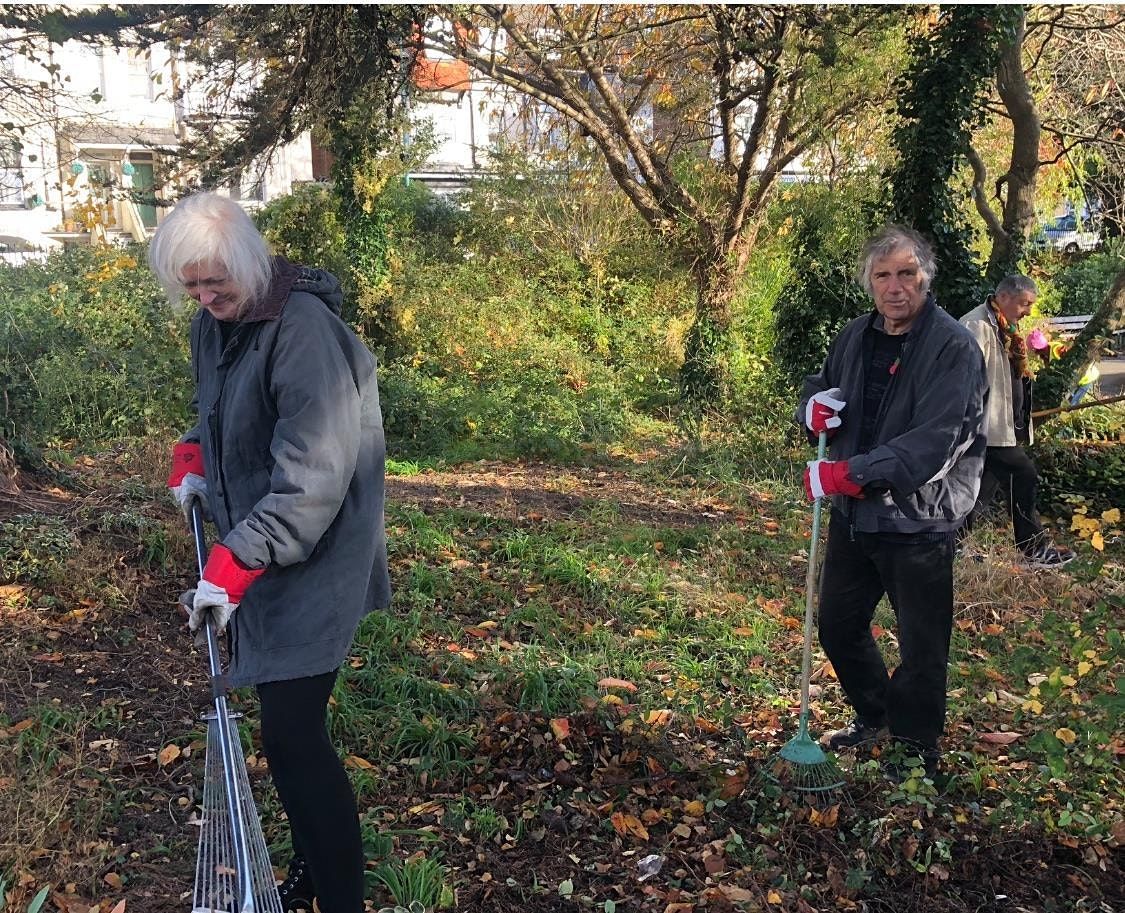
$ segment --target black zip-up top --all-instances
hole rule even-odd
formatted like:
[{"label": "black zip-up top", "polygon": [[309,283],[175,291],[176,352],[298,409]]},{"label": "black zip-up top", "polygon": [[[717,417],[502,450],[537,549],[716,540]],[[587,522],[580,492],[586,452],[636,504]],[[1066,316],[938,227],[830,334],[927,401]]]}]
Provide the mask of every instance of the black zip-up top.
[{"label": "black zip-up top", "polygon": [[843,423],[830,442],[830,460],[848,460],[850,478],[864,488],[864,499],[835,496],[833,507],[847,517],[853,529],[862,532],[942,532],[956,529],[975,503],[983,468],[986,440],[982,432],[987,386],[983,357],[973,336],[928,296],[922,310],[903,342],[901,356],[891,366],[868,443],[863,441],[866,366],[870,364],[877,334],[883,333],[883,318],[876,311],[851,321],[834,341],[821,371],[805,379],[796,419],[803,424],[806,402],[815,393],[838,386],[847,405],[842,414]]}]

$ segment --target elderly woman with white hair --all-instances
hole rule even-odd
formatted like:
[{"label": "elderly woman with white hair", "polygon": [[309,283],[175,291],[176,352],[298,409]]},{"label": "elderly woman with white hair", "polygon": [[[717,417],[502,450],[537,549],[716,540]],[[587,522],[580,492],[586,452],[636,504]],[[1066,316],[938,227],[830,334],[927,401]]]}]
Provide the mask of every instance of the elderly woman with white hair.
[{"label": "elderly woman with white hair", "polygon": [[[885,756],[887,775],[899,779],[909,767],[923,766],[927,776],[936,774],[946,709],[946,677],[953,611],[952,563],[955,532],[973,506],[980,483],[986,444],[983,428],[986,383],[983,357],[972,335],[938,305],[929,289],[937,266],[929,244],[914,230],[891,224],[868,242],[861,258],[859,279],[874,301],[875,310],[850,322],[833,342],[821,372],[805,378],[798,418],[812,435],[830,435],[830,458],[811,461],[804,477],[808,498],[830,496],[832,507],[819,602],[819,639],[857,716],[852,723],[828,736],[832,749],[859,747],[889,734],[899,747]],[[885,593],[896,613],[901,661],[890,677],[870,628],[875,607]]]},{"label": "elderly woman with white hair", "polygon": [[181,201],[159,227],[150,246],[149,262],[174,303],[189,295],[200,306],[191,323],[191,345],[198,423],[175,445],[169,485],[186,510],[193,496],[200,496],[220,535],[190,600],[189,626],[196,631],[209,613],[228,631],[231,686],[255,685],[261,703],[262,746],[291,828],[294,858],[280,893],[288,908],[311,907],[314,894],[321,913],[360,913],[363,908],[363,856],[355,796],[325,727],[326,705],[359,623],[366,613],[388,607],[390,596],[383,514],[385,450],[374,357],[340,318],[341,290],[335,278],[326,272],[297,267],[270,254],[263,238],[237,202],[202,192]]}]

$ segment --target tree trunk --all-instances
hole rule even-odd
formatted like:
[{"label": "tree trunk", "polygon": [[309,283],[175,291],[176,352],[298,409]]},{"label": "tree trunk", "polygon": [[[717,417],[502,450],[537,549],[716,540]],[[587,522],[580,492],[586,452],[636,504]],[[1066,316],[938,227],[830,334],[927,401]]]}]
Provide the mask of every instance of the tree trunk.
[{"label": "tree trunk", "polygon": [[1026,25],[1026,14],[1022,14],[1011,41],[1002,47],[997,72],[997,89],[1012,121],[1013,131],[1012,153],[1008,169],[1002,180],[1005,184],[1002,229],[994,238],[986,273],[988,279],[993,286],[1006,275],[1015,272],[1023,253],[1027,237],[1035,222],[1035,196],[1039,157],[1041,123],[1022,64],[1022,50]]},{"label": "tree trunk", "polygon": [[17,482],[18,468],[13,451],[4,438],[0,436],[0,493],[12,494],[20,491]]},{"label": "tree trunk", "polygon": [[1104,337],[1125,325],[1125,268],[1118,273],[1106,298],[1071,346],[1070,350],[1039,373],[1035,386],[1037,404],[1041,408],[1052,408],[1060,404],[1063,398],[1073,389],[1091,361],[1096,360],[1100,353],[1100,344]]},{"label": "tree trunk", "polygon": [[686,404],[695,409],[706,409],[720,406],[726,389],[727,369],[725,357],[732,319],[732,306],[737,275],[725,253],[718,253],[706,258],[697,259],[693,268],[697,283],[697,299],[695,320],[685,340],[685,358],[681,373],[681,391]]}]

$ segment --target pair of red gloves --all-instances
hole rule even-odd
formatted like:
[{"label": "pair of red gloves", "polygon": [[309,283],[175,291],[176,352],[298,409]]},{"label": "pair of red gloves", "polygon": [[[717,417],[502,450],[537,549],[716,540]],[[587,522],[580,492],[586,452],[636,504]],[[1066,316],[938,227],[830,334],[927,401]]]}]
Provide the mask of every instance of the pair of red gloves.
[{"label": "pair of red gloves", "polygon": [[[223,630],[251,584],[263,573],[265,569],[254,569],[245,564],[229,549],[220,543],[211,548],[202,576],[196,587],[181,594],[180,601],[187,611],[189,628],[192,632],[199,632],[209,612],[214,619],[217,634]],[[205,506],[208,493],[201,446],[197,443],[179,442],[173,448],[172,467],[167,483],[189,520],[192,501],[198,497]]]},{"label": "pair of red gloves", "polygon": [[[818,459],[808,462],[804,475],[804,484],[807,497],[812,500],[827,496],[842,495],[858,498],[864,498],[863,488],[851,479],[847,461],[834,461]],[[846,407],[841,388],[831,388],[815,394],[808,400],[805,413],[805,426],[814,434],[827,433],[830,438],[843,423],[839,413]]]}]

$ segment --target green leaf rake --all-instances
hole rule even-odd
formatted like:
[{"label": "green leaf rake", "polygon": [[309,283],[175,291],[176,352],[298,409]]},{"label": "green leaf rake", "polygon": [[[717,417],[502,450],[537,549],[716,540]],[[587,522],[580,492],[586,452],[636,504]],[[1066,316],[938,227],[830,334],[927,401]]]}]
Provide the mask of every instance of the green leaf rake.
[{"label": "green leaf rake", "polygon": [[[806,598],[799,726],[797,734],[782,747],[768,769],[770,777],[780,785],[824,800],[845,785],[843,774],[836,763],[809,734],[809,702],[814,611],[818,577],[817,567],[822,507],[822,499],[818,497],[814,501],[813,518],[806,579]],[[819,436],[817,459],[825,459],[827,447],[827,433],[821,432]]]}]

